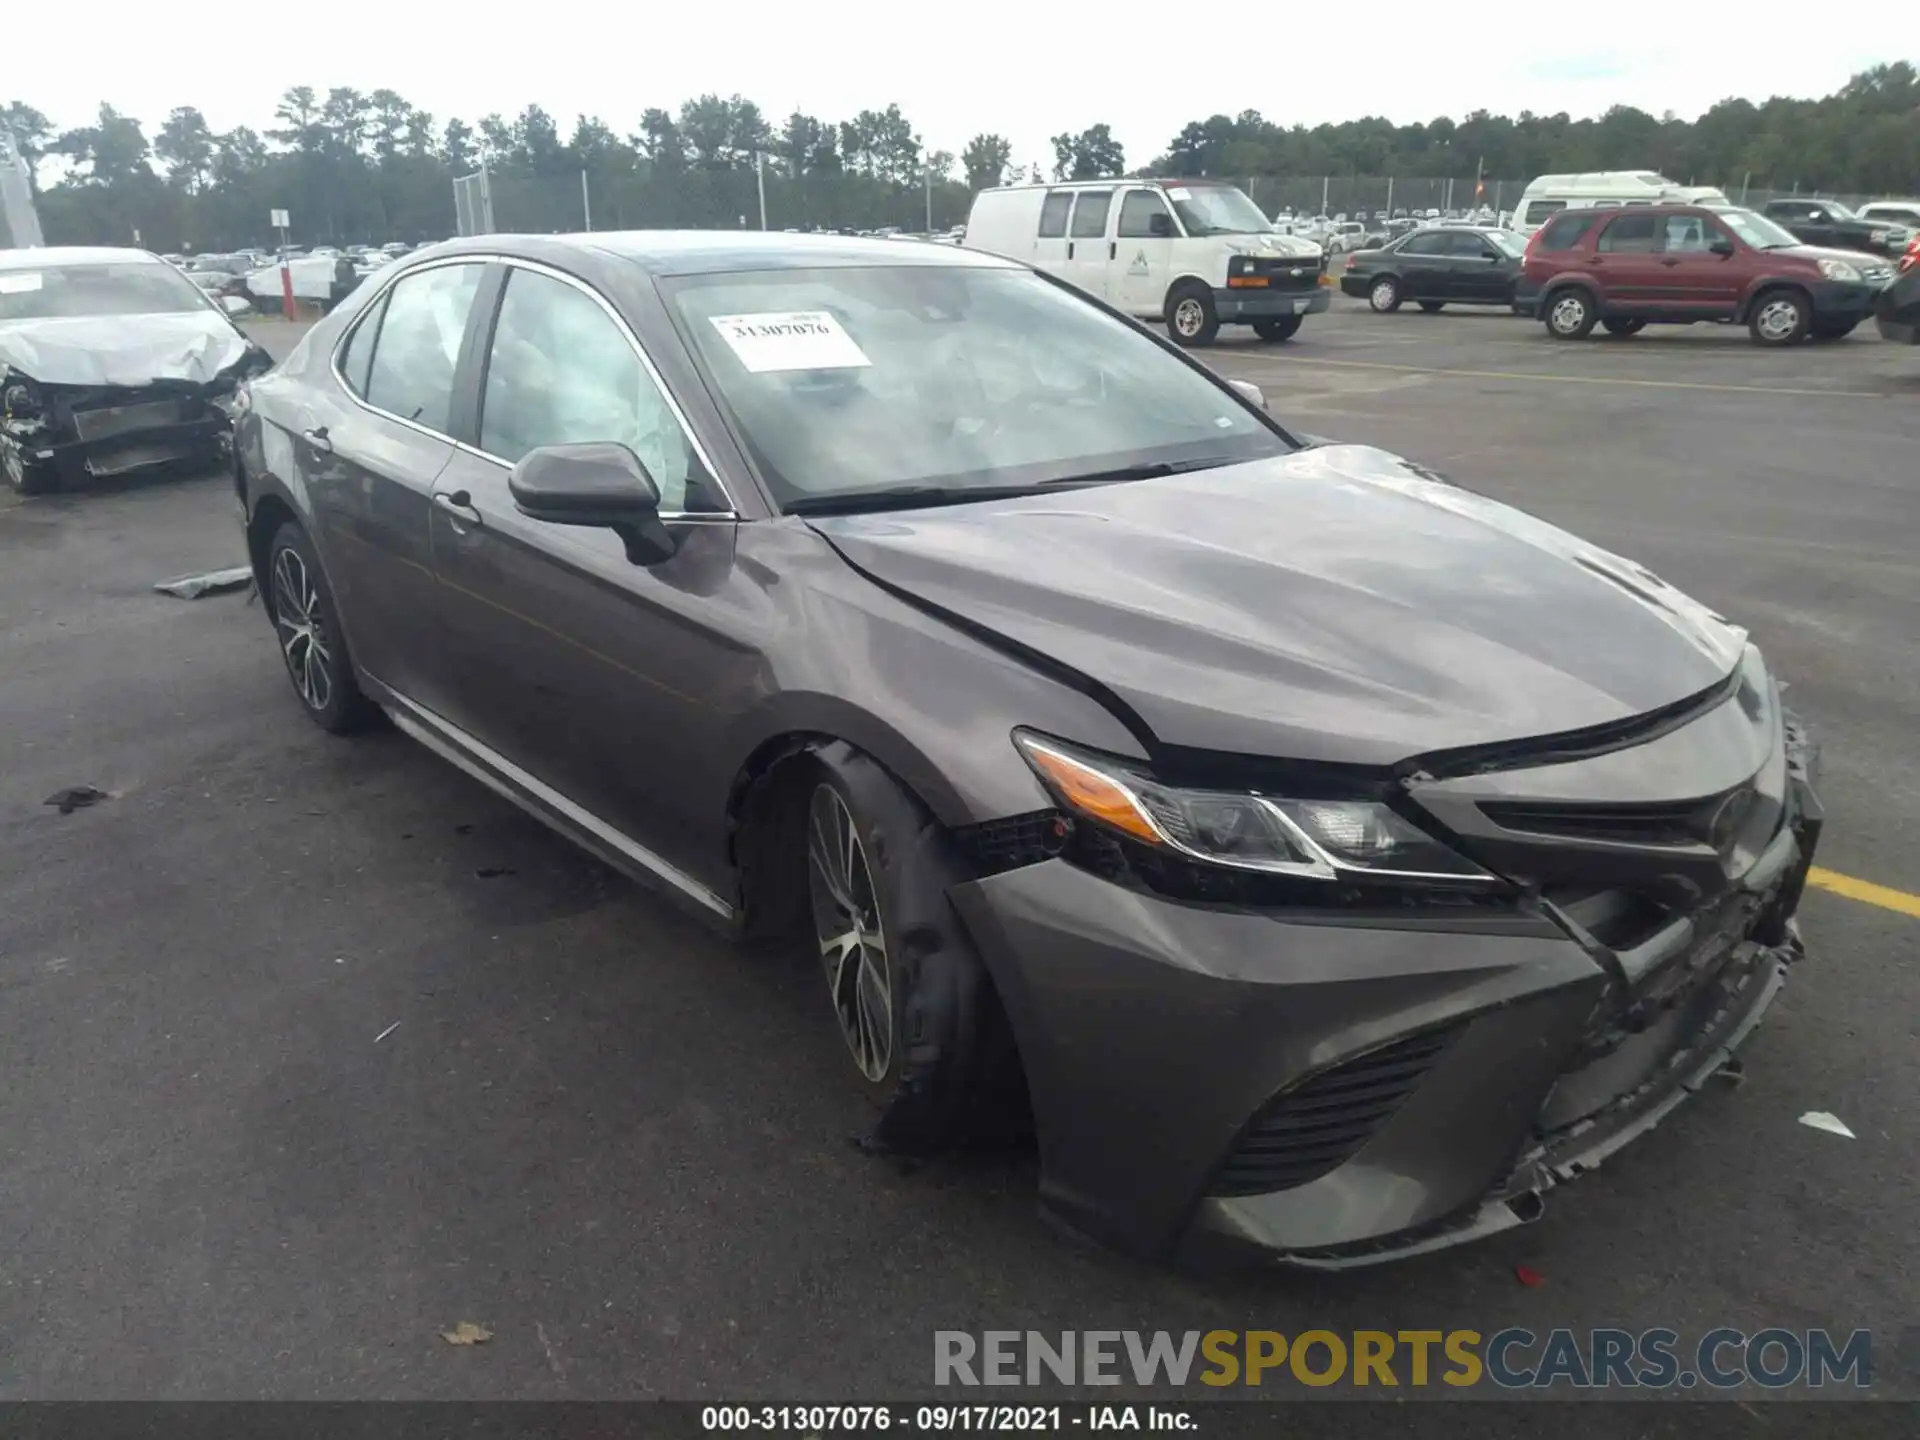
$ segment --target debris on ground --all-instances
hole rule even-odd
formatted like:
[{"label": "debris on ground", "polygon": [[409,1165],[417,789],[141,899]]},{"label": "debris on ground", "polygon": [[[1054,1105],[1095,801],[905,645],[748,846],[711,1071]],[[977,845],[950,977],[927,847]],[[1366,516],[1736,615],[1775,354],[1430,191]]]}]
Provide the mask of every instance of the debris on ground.
[{"label": "debris on ground", "polygon": [[1514,1268],[1515,1277],[1522,1285],[1531,1288],[1538,1288],[1545,1283],[1546,1277],[1540,1272],[1524,1264],[1517,1264]]},{"label": "debris on ground", "polygon": [[76,810],[89,807],[111,797],[108,793],[89,784],[60,789],[44,801],[44,805],[57,807],[61,815],[70,815]]},{"label": "debris on ground", "polygon": [[1799,1123],[1844,1138],[1853,1139],[1858,1138],[1846,1124],[1828,1112],[1808,1112],[1799,1117]]},{"label": "debris on ground", "polygon": [[396,1021],[380,1033],[375,1039],[374,1043],[378,1044],[397,1030],[402,1022]]},{"label": "debris on ground", "polygon": [[155,584],[154,590],[190,601],[206,595],[236,591],[251,585],[254,580],[253,570],[248,565],[200,574],[180,577]]},{"label": "debris on ground", "polygon": [[461,1321],[449,1330],[441,1332],[444,1340],[451,1345],[460,1346],[472,1346],[485,1343],[493,1338],[492,1332],[470,1321]]},{"label": "debris on ground", "polygon": [[1734,1089],[1744,1083],[1746,1076],[1743,1060],[1739,1057],[1728,1057],[1713,1073],[1713,1078],[1722,1081]]},{"label": "debris on ground", "polygon": [[518,874],[514,869],[507,867],[482,867],[475,872],[477,878],[486,879],[509,877]]}]

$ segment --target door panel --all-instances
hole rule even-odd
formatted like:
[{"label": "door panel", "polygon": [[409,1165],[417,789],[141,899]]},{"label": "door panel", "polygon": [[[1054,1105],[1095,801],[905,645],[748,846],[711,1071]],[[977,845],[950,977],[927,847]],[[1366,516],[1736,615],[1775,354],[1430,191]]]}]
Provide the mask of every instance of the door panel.
[{"label": "door panel", "polygon": [[1597,238],[1588,262],[1593,273],[1603,282],[1603,307],[1632,311],[1657,307],[1661,301],[1666,272],[1655,252],[1657,223],[1655,215],[1628,212],[1615,216]]},{"label": "door panel", "polygon": [[1447,251],[1450,247],[1450,236],[1437,230],[1413,235],[1403,245],[1396,258],[1400,266],[1402,296],[1410,300],[1434,300],[1447,298],[1450,278]]},{"label": "door panel", "polygon": [[1506,301],[1511,281],[1502,257],[1490,242],[1471,232],[1456,234],[1454,242],[1456,272],[1454,280],[1454,293],[1459,299],[1480,302]]},{"label": "door panel", "polygon": [[[446,656],[454,694],[444,717],[678,868],[711,874],[713,816],[693,813],[688,774],[709,772],[726,716],[753,692],[758,662],[752,651],[733,643],[725,596],[733,578],[734,524],[704,465],[623,327],[591,292],[539,271],[511,269],[491,339],[478,431],[484,456],[462,450],[441,475],[431,512],[433,557],[445,591]],[[508,487],[511,462],[538,445],[616,440],[638,454],[663,494],[662,514],[679,543],[672,557],[654,566],[636,566],[612,531],[534,521],[517,510]]]},{"label": "door panel", "polygon": [[[1174,249],[1174,216],[1157,189],[1139,188],[1123,192],[1117,216],[1111,302],[1133,316],[1158,319],[1164,311]],[[1154,217],[1162,217],[1167,234],[1154,234]]]},{"label": "door panel", "polygon": [[1741,295],[1743,282],[1737,256],[1714,255],[1708,247],[1715,239],[1732,239],[1718,224],[1697,213],[1665,216],[1661,221],[1659,259],[1662,270],[1662,303],[1670,308],[1695,313],[1705,318],[1727,318],[1735,314]]},{"label": "door panel", "polygon": [[455,448],[441,432],[449,423],[455,366],[484,268],[479,262],[424,269],[404,277],[352,333],[340,364],[347,388],[314,387],[317,410],[299,421],[290,437],[292,454],[312,501],[320,547],[356,663],[376,678],[409,696],[430,701],[435,689],[430,661],[437,648],[436,592],[432,576],[428,516],[433,485]]},{"label": "door panel", "polygon": [[1110,236],[1113,194],[1110,190],[1077,192],[1069,229],[1066,266],[1062,276],[1087,293],[1103,300],[1107,298],[1110,260],[1117,243]]}]

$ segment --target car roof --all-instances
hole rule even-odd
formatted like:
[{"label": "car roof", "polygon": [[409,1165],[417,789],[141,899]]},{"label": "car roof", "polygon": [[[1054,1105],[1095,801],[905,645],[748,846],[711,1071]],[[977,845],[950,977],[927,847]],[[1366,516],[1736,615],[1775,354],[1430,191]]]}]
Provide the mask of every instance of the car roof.
[{"label": "car roof", "polygon": [[57,265],[133,263],[167,264],[160,257],[144,250],[112,247],[36,247],[25,249],[0,249],[0,269],[34,269]]},{"label": "car roof", "polygon": [[595,253],[635,264],[652,275],[663,276],[836,267],[924,265],[946,267],[1017,269],[1021,267],[1000,257],[948,245],[876,238],[749,231],[627,231],[545,235],[495,235],[451,241],[434,248],[436,254],[490,253],[554,262],[572,255]]}]

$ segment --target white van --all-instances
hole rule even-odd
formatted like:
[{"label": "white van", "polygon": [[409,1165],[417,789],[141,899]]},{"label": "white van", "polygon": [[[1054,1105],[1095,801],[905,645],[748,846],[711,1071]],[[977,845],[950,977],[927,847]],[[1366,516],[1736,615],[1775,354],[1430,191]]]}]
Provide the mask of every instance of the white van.
[{"label": "white van", "polygon": [[1523,236],[1529,236],[1562,209],[1608,208],[1626,205],[1669,203],[1727,205],[1731,203],[1719,188],[1681,185],[1656,172],[1615,171],[1539,176],[1527,186],[1513,214],[1511,229]]},{"label": "white van", "polygon": [[1058,277],[1136,318],[1165,321],[1174,340],[1185,347],[1211,344],[1221,324],[1248,324],[1266,342],[1291,339],[1306,315],[1327,310],[1332,295],[1325,278],[1325,256],[1319,244],[1274,232],[1270,221],[1237,186],[1212,180],[1110,180],[998,187],[976,194],[961,244],[1025,263]]}]

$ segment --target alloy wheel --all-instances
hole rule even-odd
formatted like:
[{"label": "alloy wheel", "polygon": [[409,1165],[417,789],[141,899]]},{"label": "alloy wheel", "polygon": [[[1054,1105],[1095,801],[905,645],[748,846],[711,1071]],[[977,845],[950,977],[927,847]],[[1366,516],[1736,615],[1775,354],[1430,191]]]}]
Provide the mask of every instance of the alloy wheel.
[{"label": "alloy wheel", "polygon": [[895,1046],[890,963],[876,891],[862,841],[845,801],[833,787],[823,783],[815,788],[809,807],[809,888],[823,968],[841,1031],[859,1071],[870,1082],[882,1082],[890,1067]]},{"label": "alloy wheel", "polygon": [[1370,303],[1374,309],[1382,311],[1391,308],[1397,299],[1397,288],[1391,280],[1383,279],[1374,285],[1370,293]]},{"label": "alloy wheel", "polygon": [[1195,299],[1189,298],[1180,301],[1176,306],[1174,312],[1174,327],[1181,335],[1190,337],[1198,334],[1204,326],[1204,311],[1199,301]]},{"label": "alloy wheel", "polygon": [[324,711],[333,697],[332,654],[318,592],[302,557],[291,547],[282,547],[274,557],[272,579],[275,624],[289,672],[300,698],[314,711]]}]

